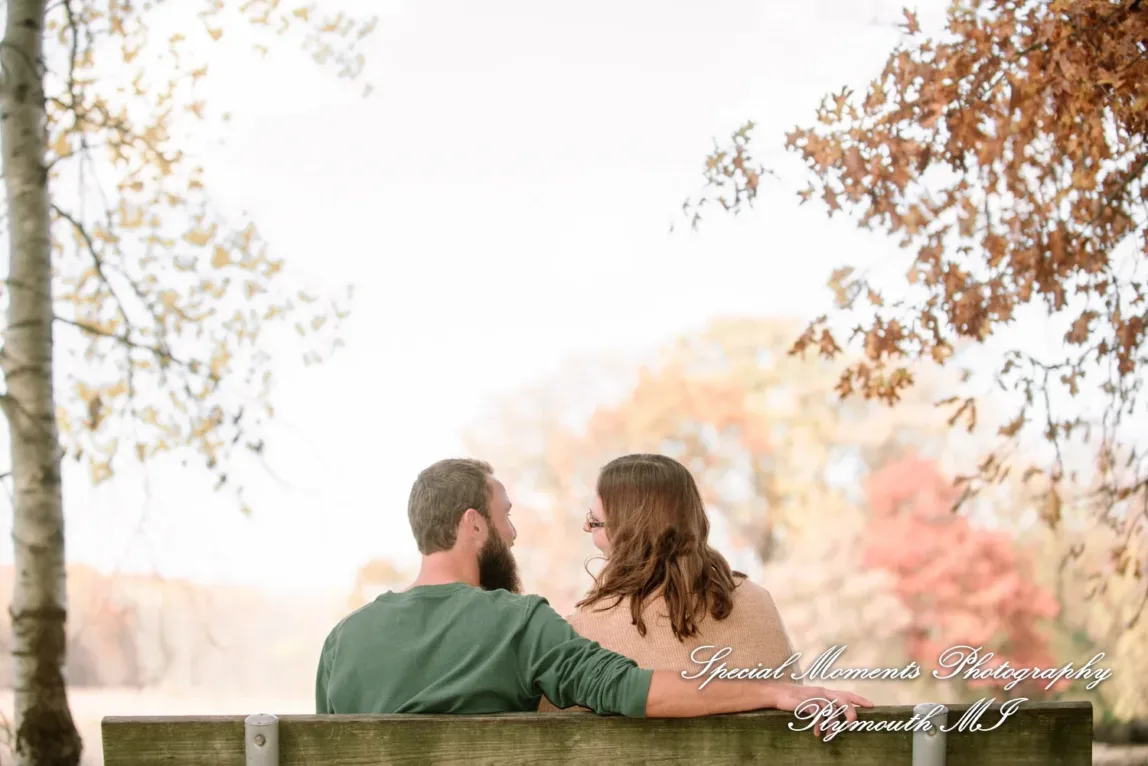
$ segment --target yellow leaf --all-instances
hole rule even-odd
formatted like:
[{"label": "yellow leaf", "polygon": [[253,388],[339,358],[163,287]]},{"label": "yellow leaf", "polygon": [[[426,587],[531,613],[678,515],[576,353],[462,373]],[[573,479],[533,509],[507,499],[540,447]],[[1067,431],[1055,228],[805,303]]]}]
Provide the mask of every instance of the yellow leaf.
[{"label": "yellow leaf", "polygon": [[58,157],[65,157],[71,155],[71,149],[66,130],[60,134],[52,147],[53,153]]},{"label": "yellow leaf", "polygon": [[96,397],[98,392],[90,388],[82,382],[78,382],[76,386],[76,393],[85,403],[89,403]]},{"label": "yellow leaf", "polygon": [[1042,518],[1053,528],[1055,529],[1062,517],[1062,502],[1059,493],[1054,485],[1046,494],[1044,506],[1041,513]]},{"label": "yellow leaf", "polygon": [[216,226],[214,224],[208,228],[194,228],[186,233],[183,238],[187,243],[197,246],[205,246],[213,237],[216,231]]},{"label": "yellow leaf", "polygon": [[222,29],[215,29],[207,28],[207,31],[213,40],[219,40],[222,35]]},{"label": "yellow leaf", "polygon": [[212,261],[212,265],[216,268],[224,268],[232,262],[229,254],[225,248],[219,245],[217,245],[214,250],[214,255]]},{"label": "yellow leaf", "polygon": [[121,228],[132,229],[140,227],[144,221],[144,212],[142,208],[135,206],[129,206],[125,202],[121,201],[119,212]]},{"label": "yellow leaf", "polygon": [[112,470],[109,462],[105,461],[97,462],[93,460],[90,464],[91,474],[91,480],[93,484],[99,484],[106,480],[112,476]]},{"label": "yellow leaf", "polygon": [[224,371],[227,364],[231,357],[230,353],[224,348],[218,350],[216,354],[212,359],[210,363],[210,371],[213,377],[220,378]]}]

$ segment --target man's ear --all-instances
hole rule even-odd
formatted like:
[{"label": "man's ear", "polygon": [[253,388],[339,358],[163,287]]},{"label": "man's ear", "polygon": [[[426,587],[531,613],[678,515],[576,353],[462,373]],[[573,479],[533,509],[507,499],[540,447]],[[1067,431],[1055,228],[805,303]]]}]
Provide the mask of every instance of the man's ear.
[{"label": "man's ear", "polygon": [[481,533],[486,520],[483,517],[477,510],[470,508],[464,512],[461,521],[462,529],[472,532],[476,534]]}]

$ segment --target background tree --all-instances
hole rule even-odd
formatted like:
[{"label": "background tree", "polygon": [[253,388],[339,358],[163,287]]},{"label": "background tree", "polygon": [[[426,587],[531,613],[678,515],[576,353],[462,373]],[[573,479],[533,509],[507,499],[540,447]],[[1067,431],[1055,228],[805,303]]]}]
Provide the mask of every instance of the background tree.
[{"label": "background tree", "polygon": [[[697,477],[716,528],[715,539],[734,564],[771,590],[797,648],[809,660],[832,645],[846,644],[848,666],[900,667],[910,660],[933,664],[940,649],[956,643],[982,644],[1015,661],[1049,665],[1093,656],[1092,645],[1068,634],[1098,635],[1099,627],[1078,628],[1089,616],[1073,614],[1071,629],[1058,601],[1057,568],[1030,553],[1062,542],[1046,528],[1031,525],[1040,503],[1039,493],[1015,476],[974,498],[960,516],[948,513],[957,492],[945,469],[963,449],[972,455],[985,448],[976,438],[949,434],[945,416],[933,406],[934,391],[954,384],[946,370],[919,366],[918,381],[896,409],[859,398],[840,398],[834,388],[845,363],[787,353],[802,324],[789,319],[724,319],[670,341],[646,358],[631,362],[578,360],[552,378],[507,396],[470,433],[469,450],[491,460],[512,494],[520,536],[514,549],[529,587],[545,593],[560,611],[569,610],[589,585],[582,567],[595,553],[587,535],[579,533],[598,470],[607,460],[630,451],[660,451],[682,460]],[[985,691],[923,679],[915,684],[857,683],[857,690],[889,704],[918,701],[927,692],[951,701]],[[1130,645],[1110,661],[1122,667],[1135,651]],[[1073,588],[1082,585],[1077,569],[1066,570]],[[1086,696],[1076,687],[1052,693]]]},{"label": "background tree", "polygon": [[[895,591],[911,618],[905,636],[909,657],[928,672],[939,668],[938,658],[952,646],[973,646],[995,655],[984,667],[994,668],[1007,661],[1011,667],[1055,667],[1044,625],[1059,614],[1060,606],[1053,592],[1035,583],[1029,560],[1005,531],[973,527],[966,516],[950,513],[958,491],[930,460],[908,454],[870,474],[867,484],[869,512],[864,531],[864,564],[891,572]],[[1016,693],[1031,697],[1046,696],[1045,680],[1016,685]],[[961,682],[954,679],[946,682],[974,691],[985,685],[1005,686],[1006,680]]]},{"label": "background tree", "polygon": [[[288,10],[276,0],[212,1],[192,7],[93,0],[9,0],[1,58],[0,119],[8,218],[7,318],[1,361],[6,389],[0,398],[11,436],[16,581],[11,608],[15,668],[16,756],[20,764],[77,764],[82,750],[68,707],[62,671],[65,647],[64,533],[60,465],[64,453],[89,465],[95,482],[108,478],[121,460],[145,461],[177,448],[194,450],[225,485],[238,447],[260,453],[259,427],[272,412],[268,397],[271,381],[261,349],[266,321],[291,317],[300,334],[314,339],[305,359],[316,362],[331,343],[344,307],[293,290],[251,223],[224,215],[211,205],[202,171],[182,148],[212,115],[199,92],[211,43],[240,29],[266,50],[267,36],[298,34],[317,61],[347,78],[359,75],[363,60],[354,47],[373,27],[344,16],[320,19],[307,6]],[[180,13],[189,15],[178,34],[153,33]]]},{"label": "background tree", "polygon": [[[899,630],[896,599],[881,592],[883,577],[861,572],[859,533],[863,522],[861,481],[868,472],[912,445],[938,453],[944,424],[927,401],[895,411],[862,402],[841,402],[832,389],[837,377],[834,363],[788,356],[785,350],[800,324],[785,319],[730,319],[670,341],[641,366],[598,368],[583,360],[572,366],[583,376],[561,373],[550,383],[512,394],[470,432],[469,450],[490,459],[512,493],[520,535],[515,550],[526,576],[562,610],[569,610],[588,584],[579,573],[595,551],[580,530],[600,466],[621,453],[659,451],[681,460],[695,474],[715,522],[725,524],[739,564],[768,565],[765,576],[803,650]],[[563,407],[563,391],[586,393],[588,379],[597,383],[598,407]]]},{"label": "background tree", "polygon": [[[1111,553],[1125,543],[1123,536],[1105,525],[1094,525],[1073,536],[1065,535],[1062,530],[1033,529],[1027,537],[1040,553],[1037,563],[1040,580],[1053,588],[1062,607],[1054,622],[1053,647],[1055,654],[1082,661],[1101,652],[1105,654],[1103,662],[1117,671],[1087,697],[1093,702],[1100,736],[1127,723],[1148,721],[1148,690],[1141,680],[1148,672],[1148,621],[1132,619],[1139,610],[1140,580],[1132,569],[1119,570]],[[1148,553],[1141,538],[1139,555],[1143,567]]]},{"label": "background tree", "polygon": [[[967,0],[952,4],[943,38],[923,38],[914,13],[905,10],[905,39],[861,95],[845,89],[822,102],[815,126],[794,129],[786,144],[804,160],[813,177],[800,196],[855,215],[860,225],[894,234],[914,253],[899,297],[849,268],[838,269],[831,281],[842,313],[864,353],[840,375],[839,393],[896,402],[913,383],[912,361],[923,358],[946,362],[960,342],[984,343],[1015,320],[1042,310],[1065,332],[1063,350],[1048,357],[1026,345],[1008,349],[993,376],[996,385],[1015,394],[1017,406],[1000,430],[1001,442],[963,482],[968,497],[1015,472],[1040,479],[1046,521],[1054,527],[1066,519],[1069,506],[1087,510],[1121,537],[1112,552],[1118,572],[1131,572],[1140,584],[1132,598],[1148,601],[1148,582],[1141,556],[1148,517],[1148,465],[1143,440],[1134,439],[1145,414],[1141,404],[1146,318],[1143,260],[1148,251],[1145,202],[1148,198],[1148,8],[1139,0]],[[707,159],[707,176],[724,207],[735,212],[753,203],[766,170],[751,157],[750,124]],[[832,329],[831,317],[821,317],[796,339],[794,352],[813,349],[832,359],[849,343]],[[977,418],[977,398],[952,397],[954,423],[973,428]],[[1051,444],[1048,458],[1021,444],[1035,436]]]}]

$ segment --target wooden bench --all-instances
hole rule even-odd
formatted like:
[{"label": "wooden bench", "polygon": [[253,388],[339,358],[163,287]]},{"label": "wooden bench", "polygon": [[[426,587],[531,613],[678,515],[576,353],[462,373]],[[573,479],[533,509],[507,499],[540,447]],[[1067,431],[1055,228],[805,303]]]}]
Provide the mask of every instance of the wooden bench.
[{"label": "wooden bench", "polygon": [[967,719],[978,712],[975,705],[917,705],[923,721],[931,710],[940,711],[916,731],[906,729],[916,710],[910,706],[878,707],[862,711],[857,722],[865,728],[841,731],[827,742],[817,739],[811,731],[792,731],[789,725],[806,726],[789,713],[773,711],[689,719],[631,719],[572,713],[533,713],[472,717],[440,715],[336,716],[272,715],[191,717],[106,717],[102,723],[104,766],[321,766],[381,764],[521,764],[560,763],[608,766],[630,763],[772,764],[886,766],[1088,766],[1092,762],[1093,707],[1089,702],[1025,703],[1000,724],[1000,705],[985,710],[975,725]]}]

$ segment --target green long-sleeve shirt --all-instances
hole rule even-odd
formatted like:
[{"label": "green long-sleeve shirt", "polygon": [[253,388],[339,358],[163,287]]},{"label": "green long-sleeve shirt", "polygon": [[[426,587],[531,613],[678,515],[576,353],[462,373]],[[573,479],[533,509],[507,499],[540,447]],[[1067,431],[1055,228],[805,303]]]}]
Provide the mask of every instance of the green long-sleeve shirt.
[{"label": "green long-sleeve shirt", "polygon": [[417,587],[401,593],[387,592],[337,623],[323,645],[316,678],[316,709],[319,714],[416,713],[486,714],[535,711],[543,694],[558,707],[580,706],[602,713],[644,718],[652,671],[639,668],[636,663],[576,634],[542,597],[483,590],[462,583]]}]

